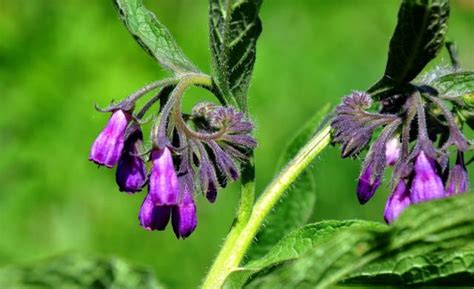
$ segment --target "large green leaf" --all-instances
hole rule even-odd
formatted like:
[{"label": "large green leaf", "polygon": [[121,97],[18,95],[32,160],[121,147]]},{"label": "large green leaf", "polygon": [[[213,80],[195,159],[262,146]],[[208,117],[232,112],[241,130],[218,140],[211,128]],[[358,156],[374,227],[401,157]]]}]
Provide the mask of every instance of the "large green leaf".
[{"label": "large green leaf", "polygon": [[[309,166],[285,193],[281,200],[275,207],[267,218],[263,227],[256,236],[256,240],[251,246],[247,255],[247,259],[252,260],[258,259],[265,254],[284,236],[291,231],[302,226],[307,223],[313,212],[316,196],[315,183],[313,173],[314,170]],[[283,168],[313,136],[317,131],[329,111],[330,106],[328,103],[316,113],[300,130],[292,141],[288,145],[279,162],[279,169]]]},{"label": "large green leaf", "polygon": [[88,257],[75,254],[48,259],[36,264],[24,266],[9,266],[0,268],[0,288],[37,289],[80,289],[103,288],[132,289],[162,289],[151,272],[142,268],[134,267],[116,258],[104,258]]},{"label": "large green leaf", "polygon": [[425,284],[467,286],[474,284],[474,248],[467,248],[460,250],[455,250],[430,253],[421,252],[414,254],[410,251],[406,252],[402,251],[389,256],[385,256],[382,261],[374,262],[352,274],[341,283],[349,285],[357,284],[372,285],[397,285],[401,284],[418,285]]},{"label": "large green leaf", "polygon": [[317,246],[332,237],[335,233],[340,232],[350,227],[366,227],[381,228],[385,226],[383,224],[359,220],[335,221],[329,220],[307,225],[290,233],[283,238],[263,257],[257,260],[250,262],[243,267],[236,270],[231,273],[226,280],[224,287],[226,289],[235,289],[240,288],[251,278],[255,275],[266,272],[279,264],[296,259],[301,256],[307,251]]},{"label": "large green leaf", "polygon": [[[429,84],[435,88],[441,95],[452,97],[461,97],[470,94],[474,94],[474,71],[463,71],[459,72],[456,72],[445,74],[432,80]],[[471,105],[474,106],[474,103]]]},{"label": "large green leaf", "polygon": [[[292,262],[286,262],[271,271],[261,272],[253,278],[246,288],[274,289],[283,288],[326,288],[366,265],[391,259],[394,254],[403,254],[408,260],[417,261],[417,256],[437,253],[449,256],[453,251],[461,249],[472,242],[474,235],[474,193],[410,206],[392,226],[383,228],[371,226],[350,227],[336,232],[331,236],[320,242],[313,240],[317,245]],[[424,278],[433,280],[440,275],[436,272],[431,272],[434,276]],[[470,283],[474,282],[472,275],[466,274]],[[448,280],[456,285],[457,278]],[[412,260],[407,256],[413,256]],[[431,274],[428,270],[425,274]]]},{"label": "large green leaf", "polygon": [[242,110],[246,110],[247,106],[247,92],[252,73],[256,55],[256,43],[262,29],[261,22],[258,16],[259,8],[263,0],[210,0],[209,24],[210,34],[210,41],[215,92],[229,104],[237,106]]},{"label": "large green leaf", "polygon": [[185,55],[174,39],[169,31],[164,25],[159,22],[154,13],[146,9],[142,0],[113,0],[119,12],[122,20],[129,31],[144,50],[157,60],[165,68],[178,74],[189,72],[197,72],[198,70]]},{"label": "large green leaf", "polygon": [[368,90],[372,95],[377,98],[393,88],[407,83],[414,79],[423,69],[438,53],[443,46],[447,29],[447,22],[449,14],[449,0],[403,0],[398,15],[398,22],[394,33],[390,42],[387,64],[383,78]]}]

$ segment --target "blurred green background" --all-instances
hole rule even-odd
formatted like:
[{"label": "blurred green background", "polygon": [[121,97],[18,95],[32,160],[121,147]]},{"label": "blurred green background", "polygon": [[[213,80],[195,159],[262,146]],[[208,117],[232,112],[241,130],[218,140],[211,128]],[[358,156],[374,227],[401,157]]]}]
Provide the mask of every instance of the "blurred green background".
[{"label": "blurred green background", "polygon": [[[91,144],[109,116],[96,112],[92,106],[96,102],[103,106],[113,99],[120,99],[146,83],[166,76],[165,71],[138,46],[121,23],[111,1],[56,0],[32,1],[1,1],[0,26],[0,264],[27,263],[64,252],[73,251],[116,256],[154,269],[160,281],[172,288],[195,288],[210,264],[231,224],[238,197],[237,183],[220,192],[217,202],[212,205],[200,198],[198,202],[199,224],[195,233],[186,241],[177,241],[172,232],[147,232],[138,226],[137,213],[144,194],[130,196],[118,191],[114,183],[114,171],[94,166],[87,159]],[[298,1],[266,0],[261,11],[264,30],[259,42],[254,76],[250,90],[250,109],[256,123],[259,146],[257,150],[257,188],[259,193],[273,176],[279,155],[300,125],[325,103],[337,104],[342,96],[355,90],[364,90],[379,78],[384,69],[389,38],[394,29],[399,0],[302,0]],[[360,162],[340,159],[336,148],[328,148],[315,164],[318,189],[318,201],[313,220],[355,218],[381,220],[387,192],[386,184],[366,206],[360,206],[355,197],[355,188]],[[204,71],[209,72],[209,55],[207,29],[207,0],[148,0],[147,4],[169,28],[189,57]],[[457,42],[464,67],[474,69],[474,0],[452,1],[449,37]],[[186,99],[189,107],[204,91],[196,90]],[[447,63],[448,56],[444,51],[435,63]]]}]

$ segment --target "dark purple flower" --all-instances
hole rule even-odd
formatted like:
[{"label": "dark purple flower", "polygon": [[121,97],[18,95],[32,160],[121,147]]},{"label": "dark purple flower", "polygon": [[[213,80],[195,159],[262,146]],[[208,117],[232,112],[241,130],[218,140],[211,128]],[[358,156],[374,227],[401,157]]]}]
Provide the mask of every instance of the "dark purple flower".
[{"label": "dark purple flower", "polygon": [[372,170],[372,166],[368,165],[366,169],[364,170],[359,178],[359,180],[357,188],[357,193],[358,199],[361,204],[365,204],[374,194],[377,189],[380,185],[381,181],[380,177],[376,176],[374,176]]},{"label": "dark purple flower", "polygon": [[384,218],[387,223],[392,223],[399,215],[403,210],[411,204],[409,193],[406,184],[402,179],[395,188],[387,201],[384,212]]},{"label": "dark purple flower", "polygon": [[195,229],[197,225],[196,205],[187,184],[181,182],[182,188],[182,195],[178,205],[173,206],[172,213],[172,221],[173,229],[178,239],[180,238],[184,239],[188,237]]},{"label": "dark purple flower", "polygon": [[149,230],[164,230],[169,222],[171,211],[171,207],[166,205],[160,206],[155,205],[152,198],[150,194],[147,194],[142,204],[139,214],[139,218],[140,224],[144,229]]},{"label": "dark purple flower", "polygon": [[385,158],[386,156],[386,165],[391,166],[395,165],[398,160],[400,156],[401,145],[399,140],[398,137],[395,137],[391,139],[386,143]]},{"label": "dark purple flower", "polygon": [[174,205],[178,204],[179,184],[176,172],[173,163],[171,152],[167,147],[160,149],[154,149],[151,154],[152,166],[149,182],[149,194],[156,205]]},{"label": "dark purple flower", "polygon": [[131,193],[141,191],[146,181],[147,173],[145,163],[140,155],[140,147],[142,146],[143,136],[139,127],[137,127],[130,134],[125,142],[125,146],[124,151],[119,161],[116,172],[116,181],[119,187],[120,191],[128,192]]},{"label": "dark purple flower", "polygon": [[415,173],[410,190],[410,196],[412,203],[417,203],[434,199],[438,198],[442,198],[445,196],[445,192],[443,184],[441,178],[436,171],[434,160],[430,158],[426,155],[424,151],[421,151],[416,158],[415,165]]},{"label": "dark purple flower", "polygon": [[464,156],[462,152],[458,152],[456,163],[451,170],[446,188],[446,195],[450,196],[453,195],[463,193],[467,191],[469,186],[468,183],[468,176],[466,168],[464,162]]},{"label": "dark purple flower", "polygon": [[90,153],[89,160],[93,161],[99,165],[103,165],[110,168],[116,165],[122,153],[124,145],[124,140],[126,129],[131,119],[131,113],[121,110],[115,110],[112,115],[103,131],[99,135],[93,144]]}]

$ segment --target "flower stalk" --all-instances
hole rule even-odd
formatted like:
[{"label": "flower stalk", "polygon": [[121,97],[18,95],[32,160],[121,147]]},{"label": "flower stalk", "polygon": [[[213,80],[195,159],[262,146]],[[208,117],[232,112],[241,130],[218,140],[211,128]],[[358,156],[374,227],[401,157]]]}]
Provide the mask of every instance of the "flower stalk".
[{"label": "flower stalk", "polygon": [[261,227],[266,217],[288,188],[296,179],[311,163],[330,143],[331,139],[330,134],[330,126],[326,125],[314,136],[273,180],[267,187],[252,208],[246,222],[245,220],[248,213],[249,203],[253,198],[253,185],[243,185],[240,206],[238,210],[236,220],[212,266],[202,285],[202,289],[210,289],[221,288],[224,283],[226,278],[233,270],[237,269],[252,241]]}]

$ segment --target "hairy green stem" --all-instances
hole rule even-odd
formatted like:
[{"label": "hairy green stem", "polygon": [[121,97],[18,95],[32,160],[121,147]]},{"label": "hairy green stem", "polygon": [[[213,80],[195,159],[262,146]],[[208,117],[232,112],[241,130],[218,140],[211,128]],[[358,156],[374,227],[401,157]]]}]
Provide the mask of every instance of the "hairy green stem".
[{"label": "hairy green stem", "polygon": [[288,188],[296,179],[310,164],[330,142],[330,126],[326,125],[310,140],[267,187],[250,211],[248,202],[252,199],[245,194],[247,189],[244,184],[240,205],[236,219],[222,247],[202,285],[202,289],[216,289],[221,288],[228,274],[237,268],[241,262],[252,241],[261,227],[266,217]]}]

